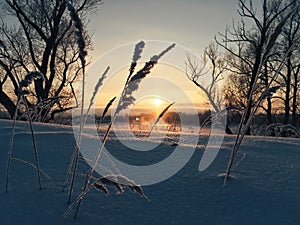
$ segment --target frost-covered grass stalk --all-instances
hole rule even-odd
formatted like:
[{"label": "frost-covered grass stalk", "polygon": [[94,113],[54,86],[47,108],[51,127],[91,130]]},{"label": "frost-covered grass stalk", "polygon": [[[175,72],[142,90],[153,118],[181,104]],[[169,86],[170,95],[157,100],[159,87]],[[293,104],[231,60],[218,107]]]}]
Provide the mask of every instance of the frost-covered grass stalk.
[{"label": "frost-covered grass stalk", "polygon": [[14,139],[15,131],[15,126],[18,113],[18,110],[20,102],[20,98],[18,98],[16,106],[16,108],[13,119],[13,124],[12,131],[10,139],[9,147],[8,152],[7,168],[6,175],[6,180],[5,191],[7,194],[8,190],[8,187],[10,171],[12,158],[12,152]]},{"label": "frost-covered grass stalk", "polygon": [[[264,64],[270,54],[270,50],[274,45],[284,25],[287,20],[295,11],[294,9],[290,14],[288,14],[274,30],[274,32],[270,35],[265,47],[259,66],[259,68],[256,75],[255,74],[254,84],[252,87],[248,100],[248,103],[245,110],[243,114],[239,125],[238,132],[230,157],[225,174],[224,181],[224,187],[230,175],[234,160],[236,156],[245,135],[250,126],[257,111],[262,101],[267,97],[275,93],[279,86],[270,87],[277,77],[284,65],[284,63],[289,53],[292,49],[293,45],[288,49],[280,63],[278,68],[268,84],[265,90],[261,95],[259,99],[254,106],[250,105],[252,103],[251,99],[253,99],[254,92],[256,87],[258,78]],[[248,109],[253,107],[253,108],[246,123],[245,124],[246,117],[246,113]]]},{"label": "frost-covered grass stalk", "polygon": [[117,97],[116,96],[114,97],[109,101],[104,109],[102,114],[100,123],[102,123],[102,122],[111,106],[112,106]]},{"label": "frost-covered grass stalk", "polygon": [[278,75],[284,64],[284,61],[282,61],[276,73],[266,88],[266,89],[261,95],[261,96],[255,105],[253,110],[252,110],[248,120],[246,124],[244,126],[242,121],[244,121],[245,113],[243,114],[242,119],[239,126],[238,132],[235,143],[231,152],[231,154],[227,167],[224,180],[224,185],[226,185],[226,183],[230,175],[232,166],[233,166],[233,162],[239,149],[247,130],[248,130],[251,124],[259,106],[264,99],[265,99],[267,95],[270,95],[270,93],[273,93],[277,90],[273,91],[273,87],[270,87],[270,86]]},{"label": "frost-covered grass stalk", "polygon": [[[79,145],[77,144],[74,149],[68,168],[67,174],[66,175],[65,182],[63,186],[63,191],[64,191],[68,184],[69,178],[72,173],[72,180],[73,182],[71,184],[70,190],[73,189],[74,184],[74,180],[76,173],[78,161],[79,160],[75,158],[78,157],[79,157],[78,150],[79,152]],[[91,108],[94,103],[94,100],[99,89],[102,86],[110,67],[107,67],[105,71],[101,77],[99,78],[97,83],[95,86],[93,94],[90,100],[89,106],[87,111],[85,115],[82,117],[84,118],[83,127],[84,127],[89,114],[89,112]],[[70,203],[71,197],[71,193],[73,192],[70,192],[69,195],[68,203]]]},{"label": "frost-covered grass stalk", "polygon": [[82,78],[81,99],[80,123],[80,125],[78,137],[76,141],[77,145],[75,148],[74,155],[74,163],[72,159],[71,160],[70,167],[68,168],[73,168],[73,170],[71,180],[71,184],[69,192],[68,202],[70,203],[74,185],[76,173],[78,165],[79,152],[80,144],[81,146],[82,133],[84,126],[85,118],[84,114],[85,96],[85,80],[86,54],[87,56],[86,45],[84,35],[84,31],[82,22],[76,10],[73,5],[68,1],[70,0],[65,0],[67,8],[70,14],[70,16],[73,22],[76,29],[75,32],[76,37],[79,50],[79,56],[81,63]]},{"label": "frost-covered grass stalk", "polygon": [[128,76],[125,84],[115,112],[107,129],[104,135],[101,145],[96,154],[95,160],[86,177],[85,183],[82,191],[79,196],[83,196],[79,198],[74,218],[76,218],[78,214],[79,209],[84,196],[83,193],[85,193],[88,188],[90,180],[92,177],[101,155],[109,135],[111,129],[115,119],[118,113],[123,110],[126,109],[135,102],[136,99],[131,95],[138,90],[140,82],[150,73],[152,68],[157,64],[158,60],[174,47],[176,46],[173,44],[168,47],[158,55],[151,57],[150,61],[146,62],[143,68],[134,74],[135,69],[137,64],[137,61],[141,58],[141,54],[145,45],[146,44],[142,41],[136,44]]},{"label": "frost-covered grass stalk", "polygon": [[29,113],[29,109],[26,98],[23,96],[22,96],[24,104],[25,104],[26,112],[27,110],[27,115],[31,132],[31,135],[33,144],[35,160],[37,170],[37,175],[39,187],[40,191],[42,189],[41,182],[41,178],[40,174],[41,174],[40,170],[39,161],[38,153],[36,144],[35,137],[33,130],[32,123],[31,115]]},{"label": "frost-covered grass stalk", "polygon": [[156,125],[165,114],[166,114],[170,107],[174,105],[176,103],[174,102],[170,104],[165,108],[164,109],[158,116],[151,128],[150,130],[150,134],[151,134],[153,130]]},{"label": "frost-covered grass stalk", "polygon": [[27,74],[21,82],[20,82],[18,90],[18,96],[15,113],[14,114],[12,132],[9,145],[8,154],[7,166],[6,177],[6,186],[5,191],[7,194],[8,190],[9,176],[10,174],[12,158],[13,142],[14,144],[15,129],[16,119],[17,121],[19,106],[22,101],[25,106],[27,117],[29,122],[29,123],[33,145],[36,168],[37,176],[39,187],[39,189],[42,189],[41,182],[40,170],[38,152],[36,144],[36,142],[32,125],[32,121],[29,108],[27,102],[27,100],[25,96],[26,95],[30,93],[28,89],[27,89],[32,82],[37,79],[40,79],[45,80],[44,75],[39,72],[35,71]]}]

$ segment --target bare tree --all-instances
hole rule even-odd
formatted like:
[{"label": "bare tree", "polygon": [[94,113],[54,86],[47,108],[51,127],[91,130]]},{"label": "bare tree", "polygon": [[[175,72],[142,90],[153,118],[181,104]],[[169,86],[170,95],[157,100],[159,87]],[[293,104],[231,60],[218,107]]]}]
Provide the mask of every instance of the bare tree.
[{"label": "bare tree", "polygon": [[[299,107],[298,107],[300,104],[299,105],[300,99],[299,95],[300,83],[300,64],[298,64],[297,67],[295,67],[293,71],[294,77],[293,91],[292,104],[292,123],[296,128],[297,124],[297,116],[299,113]],[[299,53],[298,54],[299,56]]]},{"label": "bare tree", "polygon": [[[239,74],[246,74],[250,79],[249,86],[247,90],[247,106],[243,123],[246,124],[249,119],[254,103],[253,98],[259,76],[263,72],[262,70],[268,59],[274,53],[275,49],[274,47],[277,42],[279,36],[282,32],[282,28],[286,23],[292,13],[291,10],[296,1],[294,1],[289,4],[284,5],[282,1],[276,0],[272,1],[264,0],[262,6],[261,15],[258,15],[258,10],[256,9],[252,0],[239,0],[239,8],[238,12],[241,18],[241,19],[237,24],[233,24],[233,29],[227,29],[224,34],[220,34],[222,40],[220,41],[216,39],[217,43],[225,49],[228,53],[232,55],[233,60],[230,66]],[[250,129],[248,129],[247,134],[250,134]]]},{"label": "bare tree", "polygon": [[285,67],[280,73],[281,76],[284,82],[283,86],[285,90],[284,93],[284,123],[286,124],[290,123],[290,114],[291,110],[292,112],[293,121],[292,122],[295,126],[296,122],[297,98],[299,81],[300,67],[299,59],[300,35],[300,12],[297,12],[290,17],[283,29],[280,46],[282,50],[283,55],[287,53],[287,58],[285,62]]},{"label": "bare tree", "polygon": [[[75,97],[72,85],[76,82],[80,73],[81,65],[79,62],[79,50],[76,44],[76,34],[74,31],[74,25],[67,12],[65,0],[6,0],[3,4],[0,21],[0,102],[7,110],[12,117],[16,108],[16,98],[18,86],[20,81],[28,72],[36,70],[45,75],[45,81],[35,80],[31,96],[27,97],[28,105],[34,111],[38,110],[37,114],[41,116],[36,118],[40,120],[51,114],[52,119],[56,113],[71,109],[72,106],[67,99]],[[83,21],[85,27],[87,24],[87,14],[98,6],[101,0],[73,0],[74,4]],[[88,50],[91,46],[91,39],[87,32],[85,32],[85,37]]]},{"label": "bare tree", "polygon": [[[220,88],[219,84],[221,80],[223,80],[226,72],[228,71],[228,65],[222,54],[218,51],[218,47],[215,43],[211,43],[205,50],[203,54],[202,61],[198,61],[200,60],[195,57],[190,56],[192,55],[187,55],[186,68],[186,74],[189,80],[191,80],[194,84],[196,86],[204,93],[213,109],[215,113],[219,113],[223,110],[222,107],[223,99],[220,92],[219,93]],[[227,134],[232,134],[232,132],[228,126],[228,124],[225,125]],[[201,80],[207,73],[210,74],[210,80],[204,79]],[[206,71],[208,64],[210,67],[210,71]]]},{"label": "bare tree", "polygon": [[[274,48],[283,29],[289,18],[297,12],[298,8],[295,1],[285,5],[280,1],[270,1],[264,0],[262,7],[262,17],[257,16],[252,0],[239,0],[239,12],[242,18],[238,26],[234,26],[233,31],[228,30],[224,35],[220,34],[223,38],[223,42],[217,42],[237,59],[245,64],[251,69],[250,78],[250,84],[247,96],[247,105],[242,117],[238,130],[238,134],[235,141],[227,167],[224,182],[224,186],[229,176],[234,160],[245,135],[250,133],[250,126],[259,106],[264,99],[273,95],[278,90],[278,86],[271,87],[272,83],[277,77],[278,73],[282,68],[283,62],[286,58],[287,54],[284,55],[274,75],[270,80],[260,96],[259,100],[256,102],[253,101],[253,96],[256,89],[259,84],[259,78],[266,63],[271,56],[275,54],[276,50]],[[244,18],[250,18],[254,22],[253,24],[254,28],[247,30]],[[235,43],[238,48],[237,52],[228,45],[231,43]],[[254,53],[254,58],[244,53],[246,52]],[[278,19],[281,15],[283,19]],[[289,53],[290,49],[286,52]]]}]

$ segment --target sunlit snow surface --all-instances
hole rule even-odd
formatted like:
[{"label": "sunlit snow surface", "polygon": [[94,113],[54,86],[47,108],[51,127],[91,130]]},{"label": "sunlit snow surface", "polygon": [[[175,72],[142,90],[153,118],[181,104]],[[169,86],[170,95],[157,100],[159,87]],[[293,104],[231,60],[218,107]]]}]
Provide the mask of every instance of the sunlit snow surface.
[{"label": "sunlit snow surface", "polygon": [[[13,148],[13,158],[9,186],[9,192],[5,194],[5,180],[7,153],[12,124],[10,121],[0,120],[0,225],[39,225],[68,224],[136,225],[169,224],[187,225],[214,224],[220,225],[267,224],[300,224],[300,139],[260,137],[246,137],[238,154],[237,160],[238,164],[234,169],[233,177],[223,188],[223,179],[217,175],[224,173],[234,140],[234,136],[226,136],[222,147],[216,159],[208,169],[203,172],[198,172],[198,167],[206,142],[208,138],[206,134],[201,134],[194,154],[186,166],[174,176],[163,182],[143,188],[150,201],[145,201],[139,196],[128,191],[121,195],[116,195],[112,189],[110,195],[106,197],[102,192],[91,191],[83,201],[77,220],[72,219],[73,212],[61,222],[61,218],[67,207],[67,192],[62,192],[62,186],[71,154],[74,148],[75,141],[72,128],[67,126],[35,124],[34,128],[40,159],[40,164],[42,171],[42,182],[43,190],[39,191],[35,170],[28,164],[34,162],[30,131],[27,123],[21,122],[17,123],[15,140]],[[176,141],[176,135],[170,135],[164,138],[153,156],[150,151],[141,152],[124,155],[118,138],[112,133],[106,146],[117,156],[128,163],[143,164],[150,164],[158,161],[172,152]],[[84,174],[90,168],[85,161],[80,161],[74,196],[78,195],[84,182]],[[181,135],[195,135],[192,128]],[[154,136],[150,141],[154,143],[161,142],[159,134],[156,141]],[[140,141],[144,138],[143,133],[139,133],[136,138]],[[190,147],[188,142],[185,147]]]}]

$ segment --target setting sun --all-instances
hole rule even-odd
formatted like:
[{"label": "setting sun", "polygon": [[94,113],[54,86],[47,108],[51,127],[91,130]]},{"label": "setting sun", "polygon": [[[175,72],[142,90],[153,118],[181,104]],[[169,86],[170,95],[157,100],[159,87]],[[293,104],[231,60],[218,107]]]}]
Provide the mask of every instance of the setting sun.
[{"label": "setting sun", "polygon": [[161,99],[157,97],[157,98],[154,99],[154,103],[156,106],[160,106],[162,104],[162,100]]}]

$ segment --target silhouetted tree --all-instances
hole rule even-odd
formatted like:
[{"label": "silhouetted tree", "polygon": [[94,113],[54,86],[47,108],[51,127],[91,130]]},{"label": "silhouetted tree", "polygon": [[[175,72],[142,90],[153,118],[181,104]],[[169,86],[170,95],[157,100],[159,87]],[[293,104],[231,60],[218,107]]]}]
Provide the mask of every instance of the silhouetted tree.
[{"label": "silhouetted tree", "polygon": [[[231,172],[234,160],[241,144],[246,134],[250,134],[250,126],[260,104],[267,98],[272,96],[278,90],[278,86],[271,87],[272,83],[278,76],[278,70],[281,70],[283,63],[282,63],[287,57],[286,53],[282,58],[280,62],[268,84],[263,90],[258,101],[256,102],[252,100],[256,89],[261,84],[260,79],[264,67],[267,68],[267,63],[271,56],[276,55],[276,45],[286,23],[299,9],[296,0],[286,5],[284,2],[277,0],[270,1],[266,0],[263,1],[261,13],[261,17],[257,15],[257,11],[254,7],[252,0],[239,0],[239,12],[241,19],[237,26],[234,25],[232,29],[228,29],[224,34],[220,34],[223,39],[222,42],[217,40],[218,44],[228,51],[236,60],[232,62],[240,62],[248,68],[251,73],[247,74],[250,78],[249,88],[247,92],[247,105],[242,116],[241,122],[238,129],[238,134],[235,141],[227,167],[225,175],[224,186]],[[250,30],[247,26],[245,19],[249,18],[252,21]],[[238,72],[240,68],[245,69],[238,63],[236,69]],[[291,50],[289,49],[287,53]]]},{"label": "silhouetted tree", "polygon": [[[258,86],[261,76],[264,72],[263,69],[269,59],[276,51],[275,46],[281,33],[283,28],[292,14],[294,14],[293,7],[296,3],[296,1],[286,4],[279,0],[267,1],[269,0],[264,0],[262,4],[262,8],[256,9],[252,0],[239,0],[239,8],[238,12],[241,18],[239,22],[233,25],[232,29],[227,28],[224,34],[219,34],[222,40],[220,41],[216,39],[217,43],[227,51],[231,55],[230,62],[230,69],[237,74],[246,75],[249,79],[249,84],[247,90],[247,104],[245,110],[245,115],[243,123],[246,124],[250,117],[252,109],[255,103],[253,98]],[[250,134],[250,129],[248,129],[246,134]]]},{"label": "silhouetted tree", "polygon": [[[213,109],[216,114],[220,113],[223,109],[222,110],[222,105],[223,97],[219,90],[220,90],[219,82],[224,79],[224,75],[229,70],[227,62],[224,58],[223,54],[218,51],[218,47],[216,43],[211,43],[205,50],[202,59],[202,63],[198,59],[194,57],[194,59],[191,55],[187,55],[187,59],[186,63],[187,67],[186,72],[187,77],[204,93]],[[226,123],[225,128],[227,133],[232,135],[232,132]],[[210,71],[206,71],[206,66],[210,66]],[[205,77],[205,81],[202,77],[208,74],[211,77]]]},{"label": "silhouetted tree", "polygon": [[[75,97],[73,86],[80,74],[79,52],[76,43],[76,36],[74,26],[66,9],[66,5],[65,0],[6,0],[2,3],[0,23],[0,102],[7,110],[12,117],[16,108],[17,90],[21,79],[30,71],[36,70],[45,75],[45,81],[40,80],[36,80],[32,89],[32,95],[27,98],[28,103],[34,113],[40,115],[36,119],[41,120],[48,116],[53,118],[56,113],[63,112],[72,108],[74,104],[70,103],[70,99]],[[86,27],[87,21],[87,14],[96,8],[102,0],[74,0],[73,3],[82,19],[84,27]],[[88,50],[91,46],[90,36],[85,31],[85,40]]]},{"label": "silhouetted tree", "polygon": [[289,19],[284,27],[282,32],[281,39],[280,47],[282,50],[283,55],[288,55],[285,62],[285,66],[280,74],[284,82],[283,86],[285,90],[284,93],[284,123],[286,124],[290,123],[290,113],[292,110],[292,122],[295,126],[296,122],[297,100],[299,82],[299,78],[300,72],[299,74],[300,61],[299,63],[300,57],[299,58],[300,50],[299,52],[300,45],[300,11],[292,15]]}]

